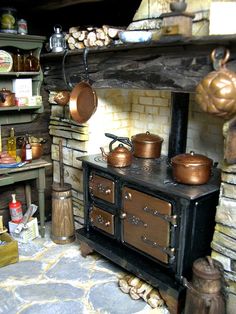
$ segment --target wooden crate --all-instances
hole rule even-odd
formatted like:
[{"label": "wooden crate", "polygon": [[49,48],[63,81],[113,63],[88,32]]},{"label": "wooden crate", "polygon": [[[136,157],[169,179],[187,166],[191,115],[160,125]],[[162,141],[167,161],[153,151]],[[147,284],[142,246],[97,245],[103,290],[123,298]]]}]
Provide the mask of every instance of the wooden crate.
[{"label": "wooden crate", "polygon": [[8,233],[2,233],[4,234],[0,234],[0,240],[6,242],[6,244],[2,245],[0,245],[0,267],[6,266],[6,265],[18,262],[19,261],[18,246],[18,242],[13,239]]}]

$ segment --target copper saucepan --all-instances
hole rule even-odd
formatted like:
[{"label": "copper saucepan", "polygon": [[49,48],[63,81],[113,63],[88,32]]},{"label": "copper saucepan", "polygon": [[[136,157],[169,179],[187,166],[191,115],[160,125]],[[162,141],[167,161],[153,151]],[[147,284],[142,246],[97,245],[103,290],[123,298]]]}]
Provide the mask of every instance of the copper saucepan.
[{"label": "copper saucepan", "polygon": [[155,134],[151,134],[148,130],[146,133],[140,133],[135,135],[131,137],[132,142],[134,151],[134,155],[135,157],[144,158],[159,158],[161,154],[161,150],[162,146],[163,138]]},{"label": "copper saucepan", "polygon": [[183,184],[194,185],[199,185],[207,183],[210,178],[213,164],[213,160],[205,156],[200,154],[196,154],[192,151],[189,153],[181,154],[177,155],[171,159],[174,180],[178,182]]},{"label": "copper saucepan", "polygon": [[71,117],[77,122],[79,123],[83,123],[87,122],[92,115],[93,115],[97,108],[97,97],[96,93],[92,87],[89,82],[89,76],[88,71],[87,60],[88,48],[84,49],[83,57],[84,67],[85,67],[86,81],[82,81],[76,85],[75,86],[72,90],[70,96],[69,105]]}]

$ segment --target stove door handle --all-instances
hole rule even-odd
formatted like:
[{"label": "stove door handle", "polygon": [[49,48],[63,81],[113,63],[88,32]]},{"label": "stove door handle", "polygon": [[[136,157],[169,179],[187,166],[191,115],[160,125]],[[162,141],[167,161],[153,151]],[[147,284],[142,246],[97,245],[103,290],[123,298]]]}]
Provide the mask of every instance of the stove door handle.
[{"label": "stove door handle", "polygon": [[162,214],[156,210],[152,209],[147,206],[143,207],[144,208],[142,209],[146,212],[158,217],[159,218],[164,220],[170,223],[175,227],[177,227],[177,215],[172,215]]},{"label": "stove door handle", "polygon": [[174,258],[175,254],[175,249],[171,247],[163,247],[156,242],[151,240],[146,237],[147,236],[142,235],[141,238],[144,243],[160,250],[164,253],[171,257],[172,258]]}]

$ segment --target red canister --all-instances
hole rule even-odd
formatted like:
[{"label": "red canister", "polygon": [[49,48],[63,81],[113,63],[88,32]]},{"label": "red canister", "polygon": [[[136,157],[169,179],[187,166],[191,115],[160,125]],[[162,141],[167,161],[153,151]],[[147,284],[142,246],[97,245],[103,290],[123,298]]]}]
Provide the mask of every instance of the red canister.
[{"label": "red canister", "polygon": [[10,214],[12,222],[16,223],[20,223],[21,222],[23,218],[23,214],[21,202],[16,200],[16,195],[14,194],[12,194],[12,200],[9,204],[9,206]]}]

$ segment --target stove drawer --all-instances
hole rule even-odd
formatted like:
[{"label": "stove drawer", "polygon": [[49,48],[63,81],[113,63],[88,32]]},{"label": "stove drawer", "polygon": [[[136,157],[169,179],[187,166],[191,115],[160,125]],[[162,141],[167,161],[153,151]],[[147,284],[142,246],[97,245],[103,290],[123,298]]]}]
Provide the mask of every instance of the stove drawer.
[{"label": "stove drawer", "polygon": [[123,212],[121,216],[122,220],[123,234],[123,241],[157,259],[164,263],[168,263],[174,260],[175,249],[170,246],[170,234],[172,225],[176,226],[176,218],[178,217],[172,215],[172,204],[168,202],[124,186],[122,193],[123,205]]},{"label": "stove drawer", "polygon": [[113,204],[115,203],[115,182],[109,179],[103,177],[92,172],[90,176],[89,177],[89,192],[92,198],[94,196],[101,199]]},{"label": "stove drawer", "polygon": [[109,234],[114,235],[114,215],[107,212],[93,205],[92,205],[90,213],[90,219],[91,225],[99,229],[104,231]]}]

